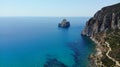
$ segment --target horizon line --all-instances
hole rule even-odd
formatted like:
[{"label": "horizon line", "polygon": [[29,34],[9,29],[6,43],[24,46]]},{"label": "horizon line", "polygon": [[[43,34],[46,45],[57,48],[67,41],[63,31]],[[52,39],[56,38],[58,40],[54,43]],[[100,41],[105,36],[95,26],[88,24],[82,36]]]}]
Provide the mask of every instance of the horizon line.
[{"label": "horizon line", "polygon": [[0,16],[1,17],[93,17],[91,16]]}]

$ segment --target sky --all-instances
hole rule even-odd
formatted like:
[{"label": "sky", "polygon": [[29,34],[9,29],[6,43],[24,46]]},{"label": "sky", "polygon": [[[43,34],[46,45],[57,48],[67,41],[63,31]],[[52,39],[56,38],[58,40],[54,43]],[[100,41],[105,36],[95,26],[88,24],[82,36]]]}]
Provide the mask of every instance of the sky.
[{"label": "sky", "polygon": [[88,16],[92,16],[99,10],[103,7],[106,6],[118,3],[120,2],[120,0],[0,0],[0,16],[35,16],[50,17],[78,17],[82,16],[86,17]]}]

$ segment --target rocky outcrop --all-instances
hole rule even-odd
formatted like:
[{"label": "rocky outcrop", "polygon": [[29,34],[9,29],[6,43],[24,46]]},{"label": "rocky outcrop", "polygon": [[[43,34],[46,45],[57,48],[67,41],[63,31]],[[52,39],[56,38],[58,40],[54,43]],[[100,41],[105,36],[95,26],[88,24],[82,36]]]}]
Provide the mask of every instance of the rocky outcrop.
[{"label": "rocky outcrop", "polygon": [[65,28],[69,28],[70,26],[70,22],[65,19],[63,19],[61,23],[58,24],[58,27]]},{"label": "rocky outcrop", "polygon": [[[101,41],[101,40],[105,40],[106,36],[106,32],[112,30],[120,29],[120,3],[110,6],[105,7],[98,11],[94,16],[95,17],[89,18],[91,19],[87,22],[85,27],[83,31],[82,30],[82,35],[90,36],[91,37],[100,42],[101,42]],[[103,42],[104,42],[106,41],[102,41]]]},{"label": "rocky outcrop", "polygon": [[[120,46],[116,45],[116,43],[114,42],[116,39],[117,44],[120,44],[119,41],[117,42],[116,38],[119,39],[120,37],[119,38],[120,34],[119,36],[120,32],[119,34],[120,30],[120,3],[117,4],[105,7],[100,10],[91,18],[87,21],[86,25],[81,34],[85,36],[86,36],[90,37],[93,41],[97,42],[97,48],[99,48],[102,53],[100,54],[103,56],[100,56],[96,54],[94,58],[94,59],[96,58],[98,59],[99,57],[99,62],[95,62],[95,64],[97,64],[102,63],[103,65],[101,66],[105,67],[103,66],[107,67],[112,66],[110,65],[114,66],[114,62],[113,64],[114,61],[113,61],[106,56],[106,54],[108,51],[108,46],[107,48],[105,43],[106,41],[108,42],[109,40],[110,44],[112,43],[112,45],[111,45],[110,45],[113,50],[109,53],[113,54],[111,56],[113,55],[113,58],[116,58],[116,55],[118,60],[120,60],[120,59],[117,55],[118,55],[116,51],[115,53],[116,48],[117,50],[119,46],[120,48]],[[94,67],[100,67],[96,65],[97,66],[91,66]],[[110,63],[105,63],[108,62]],[[114,35],[113,33],[114,31]],[[96,61],[95,59],[94,61]]]},{"label": "rocky outcrop", "polygon": [[120,29],[120,3],[110,6],[105,7],[98,11],[94,16],[95,17],[93,17],[87,22],[85,27],[83,31],[82,30],[82,35],[84,35],[88,36],[93,37],[97,34],[102,32],[106,32],[108,30]]}]

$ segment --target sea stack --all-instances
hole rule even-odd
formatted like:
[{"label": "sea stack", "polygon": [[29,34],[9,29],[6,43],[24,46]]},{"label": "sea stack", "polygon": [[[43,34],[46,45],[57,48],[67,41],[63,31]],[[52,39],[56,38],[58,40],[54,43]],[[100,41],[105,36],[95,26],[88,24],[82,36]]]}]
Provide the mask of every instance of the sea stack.
[{"label": "sea stack", "polygon": [[65,19],[63,19],[61,23],[58,24],[58,27],[65,28],[69,28],[70,26],[70,22]]}]

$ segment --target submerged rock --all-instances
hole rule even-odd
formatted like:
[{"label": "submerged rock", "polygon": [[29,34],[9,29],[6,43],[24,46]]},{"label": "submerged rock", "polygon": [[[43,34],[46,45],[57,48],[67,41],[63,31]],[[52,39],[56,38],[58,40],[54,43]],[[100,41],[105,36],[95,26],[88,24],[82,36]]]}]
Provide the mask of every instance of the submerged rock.
[{"label": "submerged rock", "polygon": [[53,59],[48,59],[48,60],[44,65],[44,67],[67,67],[65,64],[59,61],[55,58]]},{"label": "submerged rock", "polygon": [[65,28],[69,28],[70,26],[70,22],[65,19],[63,19],[61,23],[58,24],[58,27]]}]

